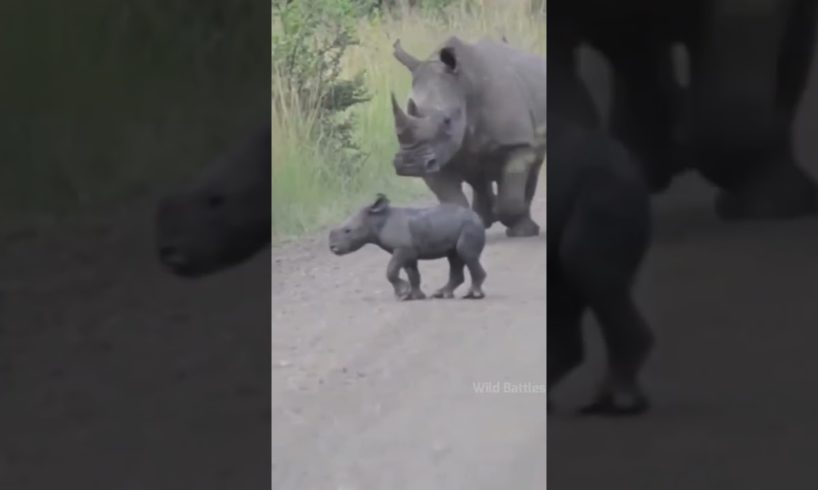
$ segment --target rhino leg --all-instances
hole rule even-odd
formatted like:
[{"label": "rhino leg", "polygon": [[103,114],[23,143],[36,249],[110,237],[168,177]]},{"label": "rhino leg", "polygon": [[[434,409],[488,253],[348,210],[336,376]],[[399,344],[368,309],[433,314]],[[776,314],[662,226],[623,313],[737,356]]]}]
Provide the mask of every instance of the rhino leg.
[{"label": "rhino leg", "polygon": [[539,163],[533,165],[529,174],[526,184],[525,194],[526,203],[529,209],[531,205],[537,189],[540,172],[545,155],[537,157]]},{"label": "rhino leg", "polygon": [[469,182],[473,190],[473,196],[472,209],[479,215],[487,229],[491,227],[496,220],[493,209],[495,204],[495,196],[492,187],[492,180],[482,179],[473,180]]},{"label": "rhino leg", "polygon": [[469,223],[463,229],[456,245],[456,252],[469,270],[471,278],[471,284],[469,289],[463,299],[481,299],[485,297],[482,287],[487,275],[480,262],[480,256],[485,246],[485,231],[476,224]]},{"label": "rhino leg", "polygon": [[450,265],[449,278],[448,283],[438,290],[433,294],[433,298],[448,299],[454,298],[454,291],[465,282],[464,269],[465,263],[461,257],[456,252],[452,252],[447,257]]},{"label": "rhino leg", "polygon": [[471,285],[467,293],[463,297],[463,299],[483,299],[485,295],[482,289],[482,285],[487,275],[484,269],[478,259],[468,260],[467,265],[471,278]]},{"label": "rhino leg", "polygon": [[421,300],[427,298],[420,287],[421,280],[417,260],[407,262],[404,266],[404,268],[407,274],[409,281],[410,290],[408,296],[404,299],[411,300]]},{"label": "rhino leg", "polygon": [[424,180],[427,186],[435,195],[439,202],[457,204],[465,207],[469,207],[468,200],[462,189],[462,178],[454,174],[441,172],[436,174],[424,176]]},{"label": "rhino leg", "polygon": [[[608,375],[591,403],[581,411],[587,414],[616,415],[630,415],[642,412],[648,408],[648,401],[640,386],[638,376],[653,346],[654,335],[634,303],[631,291],[650,240],[649,191],[637,180],[620,178],[602,173],[599,180],[588,180],[586,185],[573,202],[558,244],[552,253],[557,259],[556,278],[565,277],[559,288],[567,288],[565,295],[570,299],[575,295],[582,298],[583,303],[567,311],[566,315],[575,314],[578,307],[586,305],[597,318],[605,344],[608,358]],[[558,334],[569,338],[576,334],[557,330]]]},{"label": "rhino leg", "polygon": [[532,187],[530,183],[530,177],[533,169],[537,167],[536,163],[536,155],[529,149],[514,152],[506,163],[499,183],[496,210],[496,214],[501,223],[507,227],[506,235],[510,237],[527,237],[539,235],[540,226],[530,218],[530,201],[527,197],[527,190]]},{"label": "rhino leg", "polygon": [[[406,264],[415,260],[405,249],[396,249],[393,253],[387,267],[386,277],[389,282],[393,286],[395,297],[400,300],[405,300],[410,299],[412,289],[409,283],[400,277],[400,271]],[[419,275],[418,280],[419,283]]]}]

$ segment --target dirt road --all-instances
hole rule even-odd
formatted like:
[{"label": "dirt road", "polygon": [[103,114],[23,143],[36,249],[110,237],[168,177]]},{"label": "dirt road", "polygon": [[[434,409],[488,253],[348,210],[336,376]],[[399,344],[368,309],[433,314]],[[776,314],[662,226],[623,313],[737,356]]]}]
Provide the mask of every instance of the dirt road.
[{"label": "dirt road", "polygon": [[[487,295],[483,301],[435,300],[396,303],[384,274],[389,255],[371,246],[339,259],[328,252],[325,235],[273,252],[273,488],[284,490],[456,489],[545,488],[546,424],[545,236],[510,240],[499,225],[492,228],[483,263],[489,275],[484,287]],[[448,268],[445,260],[420,263],[424,291],[428,293],[445,283]],[[537,201],[533,216],[544,225],[545,196]],[[484,385],[500,393],[478,392]]]},{"label": "dirt road", "polygon": [[[766,489],[796,478],[805,483],[787,488],[815,488],[818,479],[812,471],[818,403],[813,386],[818,364],[815,354],[818,280],[818,218],[774,223],[727,224],[716,220],[712,210],[713,189],[694,177],[684,177],[655,202],[656,235],[637,288],[638,301],[658,335],[658,345],[645,376],[656,407],[639,420],[579,419],[567,412],[588,398],[605,362],[594,320],[587,317],[588,363],[555,394],[561,411],[547,419],[544,394],[503,394],[502,382],[545,384],[545,239],[506,240],[499,228],[491,230],[492,242],[486,253],[488,299],[484,303],[452,302],[395,303],[383,277],[386,255],[374,248],[342,259],[327,254],[324,237],[281,252],[274,266],[273,407],[273,477],[281,489],[483,489],[510,488],[576,490],[603,488],[637,490]],[[422,267],[427,290],[445,279],[445,265],[432,263]],[[500,394],[476,394],[473,382],[500,381]],[[541,220],[545,200],[541,197],[536,211]]]},{"label": "dirt road", "polygon": [[[731,224],[716,221],[711,204],[712,190],[693,178],[680,180],[669,194],[656,200],[656,239],[644,269],[638,290],[638,301],[658,335],[658,347],[647,368],[646,382],[654,398],[655,409],[644,418],[631,420],[586,420],[564,413],[548,418],[549,490],[619,489],[642,490],[770,489],[775,488],[809,489],[818,487],[818,475],[814,470],[814,455],[818,445],[818,397],[814,388],[817,370],[818,316],[818,219],[811,218],[787,222]],[[589,362],[555,394],[565,410],[586,399],[602,366],[599,338],[592,320],[585,325],[590,336]]]},{"label": "dirt road", "polygon": [[[199,281],[183,281],[160,270],[153,255],[151,199],[115,215],[92,216],[56,227],[4,227],[0,236],[0,488],[18,490],[69,488],[238,490],[264,488],[270,477],[270,414],[266,409],[270,367],[269,325],[272,292],[272,453],[274,490],[465,488],[543,488],[545,457],[545,238],[508,240],[499,225],[492,229],[484,258],[487,299],[396,303],[384,275],[388,256],[372,247],[342,259],[329,254],[324,234],[271,251],[233,270]],[[447,275],[445,260],[421,264],[425,291],[441,286]],[[476,393],[474,383],[499,383],[499,393]],[[544,224],[544,197],[538,201],[534,216]],[[530,393],[502,393],[514,389]]]},{"label": "dirt road", "polygon": [[[10,231],[3,235],[0,266],[0,488],[22,490],[66,487],[169,490],[184,488],[212,490],[255,488],[269,479],[269,435],[272,427],[273,488],[278,490],[533,489],[576,490],[599,488],[638,490],[817,488],[814,466],[818,407],[815,385],[818,302],[818,218],[776,223],[725,224],[712,217],[711,190],[694,179],[683,179],[656,202],[657,234],[639,283],[638,300],[658,335],[658,347],[645,375],[656,409],[639,420],[582,420],[560,412],[547,419],[543,389],[546,374],[545,237],[510,240],[495,226],[485,253],[487,299],[396,303],[383,273],[388,256],[371,246],[342,259],[329,254],[323,234],[272,251],[227,273],[200,282],[178,281],[157,268],[151,250],[149,214],[143,209],[132,215],[36,234]],[[588,320],[589,362],[556,393],[560,407],[569,409],[586,398],[603,364],[594,323]],[[421,263],[427,293],[446,280],[446,263]],[[265,405],[272,351],[272,425]],[[252,327],[268,318],[273,295],[272,333]],[[544,221],[545,195],[535,205],[535,218]]]}]

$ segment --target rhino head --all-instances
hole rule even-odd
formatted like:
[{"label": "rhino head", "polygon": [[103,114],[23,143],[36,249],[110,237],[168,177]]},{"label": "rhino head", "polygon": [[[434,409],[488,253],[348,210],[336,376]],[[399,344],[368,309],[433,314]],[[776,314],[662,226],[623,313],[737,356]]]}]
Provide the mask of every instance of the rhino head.
[{"label": "rhino head", "polygon": [[390,201],[385,194],[379,193],[371,204],[362,207],[339,226],[331,230],[329,234],[329,247],[332,253],[341,256],[357,251],[365,245],[376,240],[379,231],[383,226],[389,215]]},{"label": "rhino head", "polygon": [[464,45],[454,38],[437,51],[436,55],[425,61],[420,61],[402,49],[398,40],[394,45],[394,57],[412,72],[412,88],[406,111],[400,106],[393,93],[391,99],[399,150],[395,156],[393,164],[398,175],[419,177],[442,171],[462,147],[467,125],[465,80],[459,57]]},{"label": "rhino head", "polygon": [[177,276],[192,278],[208,275],[245,261],[271,242],[271,128],[269,123],[237,149],[214,162],[184,188],[164,197],[159,200],[155,216],[156,246],[159,262]]}]

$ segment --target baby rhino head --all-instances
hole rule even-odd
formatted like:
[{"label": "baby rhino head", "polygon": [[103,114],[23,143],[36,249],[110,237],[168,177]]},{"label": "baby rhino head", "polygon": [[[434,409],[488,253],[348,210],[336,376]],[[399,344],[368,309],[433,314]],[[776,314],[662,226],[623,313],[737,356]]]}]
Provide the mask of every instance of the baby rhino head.
[{"label": "baby rhino head", "polygon": [[378,194],[374,202],[361,208],[338,227],[331,230],[329,234],[329,248],[335,255],[343,255],[357,251],[366,244],[374,241],[388,214],[390,202],[384,194]]}]

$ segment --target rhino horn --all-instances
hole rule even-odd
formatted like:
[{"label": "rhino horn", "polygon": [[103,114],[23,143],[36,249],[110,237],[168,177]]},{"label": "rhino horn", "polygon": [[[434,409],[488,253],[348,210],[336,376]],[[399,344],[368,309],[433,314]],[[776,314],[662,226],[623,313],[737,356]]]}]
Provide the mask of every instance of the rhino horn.
[{"label": "rhino horn", "polygon": [[405,51],[402,47],[399,38],[393,44],[393,54],[395,58],[411,71],[413,71],[420,64],[419,60],[410,54]]},{"label": "rhino horn", "polygon": [[405,113],[398,102],[393,92],[391,92],[391,100],[394,118],[395,120],[395,126],[399,139],[403,140],[411,132],[413,120],[412,116]]}]

